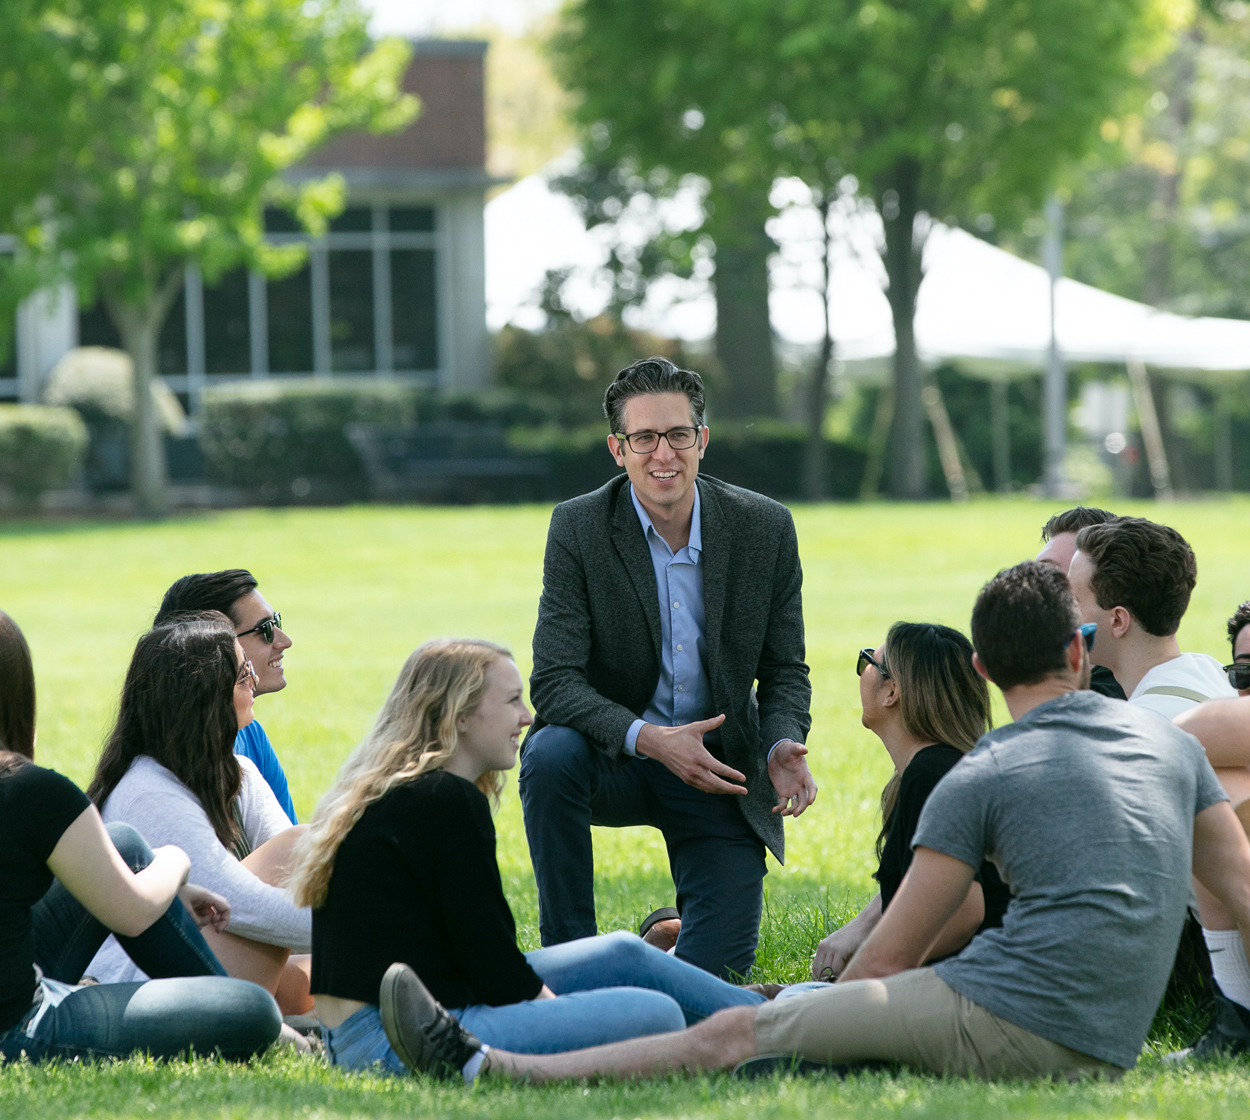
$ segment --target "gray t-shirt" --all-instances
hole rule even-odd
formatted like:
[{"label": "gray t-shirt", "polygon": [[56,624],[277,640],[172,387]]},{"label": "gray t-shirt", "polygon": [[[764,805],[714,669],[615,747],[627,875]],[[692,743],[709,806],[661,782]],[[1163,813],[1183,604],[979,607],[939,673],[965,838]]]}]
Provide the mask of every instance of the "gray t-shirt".
[{"label": "gray t-shirt", "polygon": [[1178,944],[1191,888],[1193,821],[1197,813],[1226,798],[1198,741],[1152,713],[1082,690],[1042,704],[1017,721],[987,734],[939,783],[924,808],[912,842],[978,867],[986,857],[995,863],[1013,895],[1001,928],[982,931],[957,957],[934,966],[941,979],[965,997],[1007,1021],[1057,1043],[1124,1068],[1134,1065],[1166,985]]}]

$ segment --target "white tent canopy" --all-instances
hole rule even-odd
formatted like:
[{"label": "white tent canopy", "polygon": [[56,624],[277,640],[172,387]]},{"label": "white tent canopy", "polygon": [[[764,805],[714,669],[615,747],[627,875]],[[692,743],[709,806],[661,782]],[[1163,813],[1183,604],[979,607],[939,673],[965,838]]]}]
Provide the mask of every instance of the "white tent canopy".
[{"label": "white tent canopy", "polygon": [[[915,324],[918,352],[926,365],[954,359],[985,375],[1007,375],[1043,368],[1050,341],[1050,280],[1044,269],[962,231],[936,224],[927,239]],[[565,302],[587,317],[602,309],[609,293],[596,272],[608,256],[602,234],[586,230],[572,201],[550,190],[543,173],[524,179],[487,204],[486,223],[488,321],[493,330],[509,322],[532,328],[543,325],[535,296],[548,270],[572,269]],[[1250,321],[1187,317],[1163,312],[1069,279],[1060,279],[1056,292],[1056,337],[1065,360],[1122,363],[1135,359],[1155,368],[1215,371],[1250,370]],[[831,285],[830,312],[839,359],[864,368],[879,367],[894,351],[894,336],[880,260],[874,250],[882,234],[875,214],[841,219]],[[819,222],[811,208],[793,204],[770,228],[781,248],[773,273],[771,316],[777,336],[790,343],[811,344],[823,334],[823,315],[815,283],[818,278]],[[709,338],[715,327],[715,304],[706,281],[671,281],[654,284],[645,307],[630,312],[631,325],[690,340]],[[688,212],[698,201],[680,197],[672,206]],[[801,200],[801,191],[791,191],[789,201]]]}]

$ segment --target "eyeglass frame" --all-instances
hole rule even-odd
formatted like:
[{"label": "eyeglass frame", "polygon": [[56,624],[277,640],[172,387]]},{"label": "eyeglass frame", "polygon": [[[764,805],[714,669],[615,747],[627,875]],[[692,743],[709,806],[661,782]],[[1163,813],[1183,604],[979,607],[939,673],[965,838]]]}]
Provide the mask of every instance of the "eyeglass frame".
[{"label": "eyeglass frame", "polygon": [[275,612],[272,616],[263,620],[251,629],[235,634],[240,638],[255,633],[260,632],[266,644],[272,644],[274,640],[274,631],[282,629],[281,612]]},{"label": "eyeglass frame", "polygon": [[883,660],[879,662],[875,659],[873,647],[864,647],[859,651],[856,671],[857,677],[862,677],[864,671],[868,665],[872,665],[884,679],[892,679],[890,673]]},{"label": "eyeglass frame", "polygon": [[[706,429],[706,425],[680,425],[662,432],[650,430],[642,430],[630,433],[612,433],[617,440],[626,445],[634,454],[643,455],[654,453],[658,448],[660,439],[664,439],[673,451],[680,451],[692,449],[698,445],[700,433]],[[632,440],[640,436],[656,436],[656,446],[647,451],[640,451],[634,447]],[[685,447],[678,447],[674,445],[670,437],[673,432],[689,431],[693,433],[691,443]]]},{"label": "eyeglass frame", "polygon": [[[1235,661],[1223,667],[1231,686],[1239,692],[1250,689],[1250,660]],[[1239,681],[1239,677],[1244,675],[1245,679]]]},{"label": "eyeglass frame", "polygon": [[1083,637],[1086,653],[1092,652],[1098,625],[1097,623],[1082,623],[1064,643],[1065,650],[1078,635]]},{"label": "eyeglass frame", "polygon": [[235,684],[236,688],[245,683],[245,680],[250,680],[253,693],[259,684],[259,677],[251,660],[247,658],[245,658],[236,677]]}]

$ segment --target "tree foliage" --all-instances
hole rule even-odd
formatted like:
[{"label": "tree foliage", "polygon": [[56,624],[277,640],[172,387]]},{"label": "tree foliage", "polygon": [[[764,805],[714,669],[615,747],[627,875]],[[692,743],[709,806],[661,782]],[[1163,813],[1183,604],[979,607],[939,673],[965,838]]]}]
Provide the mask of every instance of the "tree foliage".
[{"label": "tree foliage", "polygon": [[146,388],[155,372],[155,340],[190,263],[210,281],[239,264],[273,274],[298,266],[301,250],[270,245],[264,239],[262,208],[266,202],[287,205],[313,233],[342,205],[342,184],[330,177],[294,190],[278,177],[334,134],[348,128],[395,129],[413,118],[417,104],[398,89],[410,49],[398,40],[370,44],[363,14],[353,0],[7,0],[0,8],[0,34],[7,47],[0,59],[0,143],[16,173],[0,178],[0,224],[17,236],[18,252],[0,280],[9,301],[64,274],[73,278],[84,301],[101,295],[135,363],[137,381],[134,464],[136,497],[147,512],[163,506],[164,469]]}]

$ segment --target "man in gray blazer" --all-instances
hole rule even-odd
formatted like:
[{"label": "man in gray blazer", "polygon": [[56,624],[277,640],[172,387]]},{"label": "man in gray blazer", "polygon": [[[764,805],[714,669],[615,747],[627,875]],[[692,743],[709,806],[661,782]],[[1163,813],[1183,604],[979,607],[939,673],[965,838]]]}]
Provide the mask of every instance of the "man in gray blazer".
[{"label": "man in gray blazer", "polygon": [[800,815],[817,795],[802,744],[810,726],[810,687],[804,649],[800,567],[794,523],[784,505],[697,473],[708,440],[701,378],[655,357],[623,369],[605,394],[609,449],[626,475],[554,509],[547,544],[530,690],[537,719],[523,749],[520,784],[526,831],[539,890],[541,939],[546,946],[596,934],[590,825],[653,825],[664,834],[682,922],[675,954],[715,974],[747,976],[754,960],[761,911],[765,847],[784,859],[783,815]]}]

